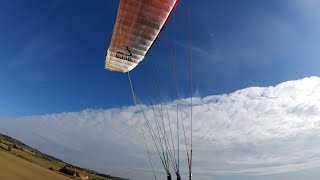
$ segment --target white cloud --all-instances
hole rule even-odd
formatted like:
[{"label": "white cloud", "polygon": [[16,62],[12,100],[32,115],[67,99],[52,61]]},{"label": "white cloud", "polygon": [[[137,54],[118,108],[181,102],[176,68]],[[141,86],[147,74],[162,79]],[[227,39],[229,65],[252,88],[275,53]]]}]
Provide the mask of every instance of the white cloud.
[{"label": "white cloud", "polygon": [[[320,166],[320,119],[320,77],[311,77],[299,80],[285,82],[273,87],[252,87],[240,90],[233,93],[199,98],[193,98],[193,118],[194,122],[193,129],[194,156],[193,161],[194,175],[195,179],[206,179],[213,175],[220,174],[269,174],[293,171]],[[38,116],[24,117],[10,120],[0,123],[0,130],[29,144],[43,151],[68,161],[88,168],[92,168],[113,175],[135,179],[146,179],[152,175],[145,150],[142,136],[139,127],[139,107],[130,106],[110,109],[84,110],[80,112],[71,112]],[[189,111],[188,106],[190,99],[182,100],[186,131],[188,136],[190,126]],[[181,169],[185,175],[187,171],[183,139],[181,135],[180,140],[182,162]],[[175,117],[176,102],[169,102],[168,106],[170,117]],[[153,159],[156,163],[156,170],[162,171],[154,147],[151,147]],[[143,106],[148,117],[152,117],[152,111],[150,106]],[[148,134],[149,147],[152,142]]]}]

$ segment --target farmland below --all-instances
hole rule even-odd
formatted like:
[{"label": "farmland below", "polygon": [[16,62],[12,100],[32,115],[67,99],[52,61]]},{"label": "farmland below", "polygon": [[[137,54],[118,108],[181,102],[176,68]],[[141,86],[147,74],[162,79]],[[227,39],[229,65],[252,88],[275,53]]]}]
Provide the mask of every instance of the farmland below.
[{"label": "farmland below", "polygon": [[0,172],[7,172],[5,173],[0,173],[0,179],[29,180],[52,180],[56,179],[61,180],[75,179],[108,180],[126,180],[121,178],[115,177],[90,170],[78,167],[51,156],[43,153],[35,149],[30,147],[19,141],[6,135],[0,134]]}]

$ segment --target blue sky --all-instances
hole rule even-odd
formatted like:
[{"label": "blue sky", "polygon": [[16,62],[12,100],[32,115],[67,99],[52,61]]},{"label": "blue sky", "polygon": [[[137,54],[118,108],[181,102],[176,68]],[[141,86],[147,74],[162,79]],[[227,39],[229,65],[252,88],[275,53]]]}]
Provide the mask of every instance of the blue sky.
[{"label": "blue sky", "polygon": [[[4,1],[1,10],[1,91],[1,117],[12,117],[68,111],[78,111],[85,108],[106,108],[131,104],[132,100],[127,97],[130,88],[126,82],[127,77],[121,74],[103,71],[104,57],[109,44],[112,33],[118,5],[118,1],[97,1],[89,3],[85,1],[51,1],[47,2],[31,1]],[[215,1],[209,1],[205,3],[192,2],[192,24],[193,44],[196,49],[194,53],[194,87],[202,96],[225,93],[253,85],[258,86],[274,85],[280,82],[312,75],[317,75],[319,64],[316,60],[318,53],[316,47],[319,38],[316,9],[307,9],[311,1],[300,6],[298,1],[268,1],[268,3],[247,1],[236,2],[228,1],[223,2]],[[175,12],[174,17],[169,23],[145,62],[133,72],[137,90],[144,83],[143,70],[154,65],[153,58],[168,60],[169,54],[168,41],[173,41],[173,34],[176,34],[177,52],[180,74],[179,79],[183,86],[188,86],[188,81],[182,81],[187,75],[180,71],[187,71],[188,59],[188,37],[189,29],[187,15],[188,4],[182,1]],[[170,78],[171,69],[170,65],[159,64],[159,74]]]},{"label": "blue sky", "polygon": [[[319,2],[315,0],[281,0],[258,1],[248,0],[236,1],[232,0],[216,1],[208,0],[200,2],[193,0],[190,5],[186,1],[181,0],[172,17],[144,61],[131,73],[138,96],[146,103],[149,97],[150,79],[155,79],[156,64],[158,68],[160,90],[167,102],[171,102],[175,97],[175,89],[170,61],[170,47],[175,49],[180,96],[189,98],[189,32],[192,31],[193,59],[193,88],[196,96],[204,99],[213,95],[231,94],[238,90],[254,86],[264,87],[273,86],[292,80],[297,80],[312,76],[319,76],[320,59],[320,23]],[[53,0],[47,1],[31,0],[27,1],[17,0],[13,1],[5,0],[0,5],[0,120],[3,124],[16,122],[17,119],[27,120],[26,116],[47,117],[54,113],[81,112],[86,109],[100,110],[125,109],[133,104],[128,80],[125,74],[104,71],[105,55],[110,42],[119,2],[115,0],[97,0],[93,1],[81,0]],[[263,175],[264,179],[277,179],[297,177],[304,178],[301,174],[291,173],[279,175]],[[4,129],[5,132],[22,138],[24,134],[15,134],[15,129]],[[239,179],[239,175],[231,176],[227,174],[217,179]],[[187,9],[191,6],[191,30],[188,24]],[[31,137],[25,140],[39,147]],[[90,167],[88,162],[75,162]],[[262,179],[258,175],[251,178]],[[127,177],[135,176],[128,172]],[[288,165],[293,161],[285,161]],[[67,156],[61,155],[71,161]],[[121,165],[121,159],[117,164]]]}]

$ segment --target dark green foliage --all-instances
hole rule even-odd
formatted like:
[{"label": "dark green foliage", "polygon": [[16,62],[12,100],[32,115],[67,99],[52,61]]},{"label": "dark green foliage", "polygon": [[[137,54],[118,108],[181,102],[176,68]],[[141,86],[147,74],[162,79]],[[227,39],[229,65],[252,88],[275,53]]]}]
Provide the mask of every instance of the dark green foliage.
[{"label": "dark green foliage", "polygon": [[75,172],[72,170],[67,169],[65,166],[63,167],[58,171],[60,172],[68,175],[73,176]]},{"label": "dark green foliage", "polygon": [[11,143],[9,146],[8,144],[8,151],[11,152],[12,151],[12,147],[13,147]]},{"label": "dark green foliage", "polygon": [[22,147],[20,147],[15,144],[14,143],[13,148],[23,151],[24,151]]}]

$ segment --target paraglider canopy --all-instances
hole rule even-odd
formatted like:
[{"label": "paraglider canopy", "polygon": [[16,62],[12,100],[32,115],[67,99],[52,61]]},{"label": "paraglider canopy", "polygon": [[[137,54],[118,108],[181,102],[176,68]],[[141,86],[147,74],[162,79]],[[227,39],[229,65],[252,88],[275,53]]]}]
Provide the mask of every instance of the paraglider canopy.
[{"label": "paraglider canopy", "polygon": [[178,0],[121,0],[120,3],[110,46],[107,53],[105,65],[105,69],[118,72],[126,72],[130,71],[138,65],[144,58],[155,41],[170,15],[173,9],[177,6]]}]

